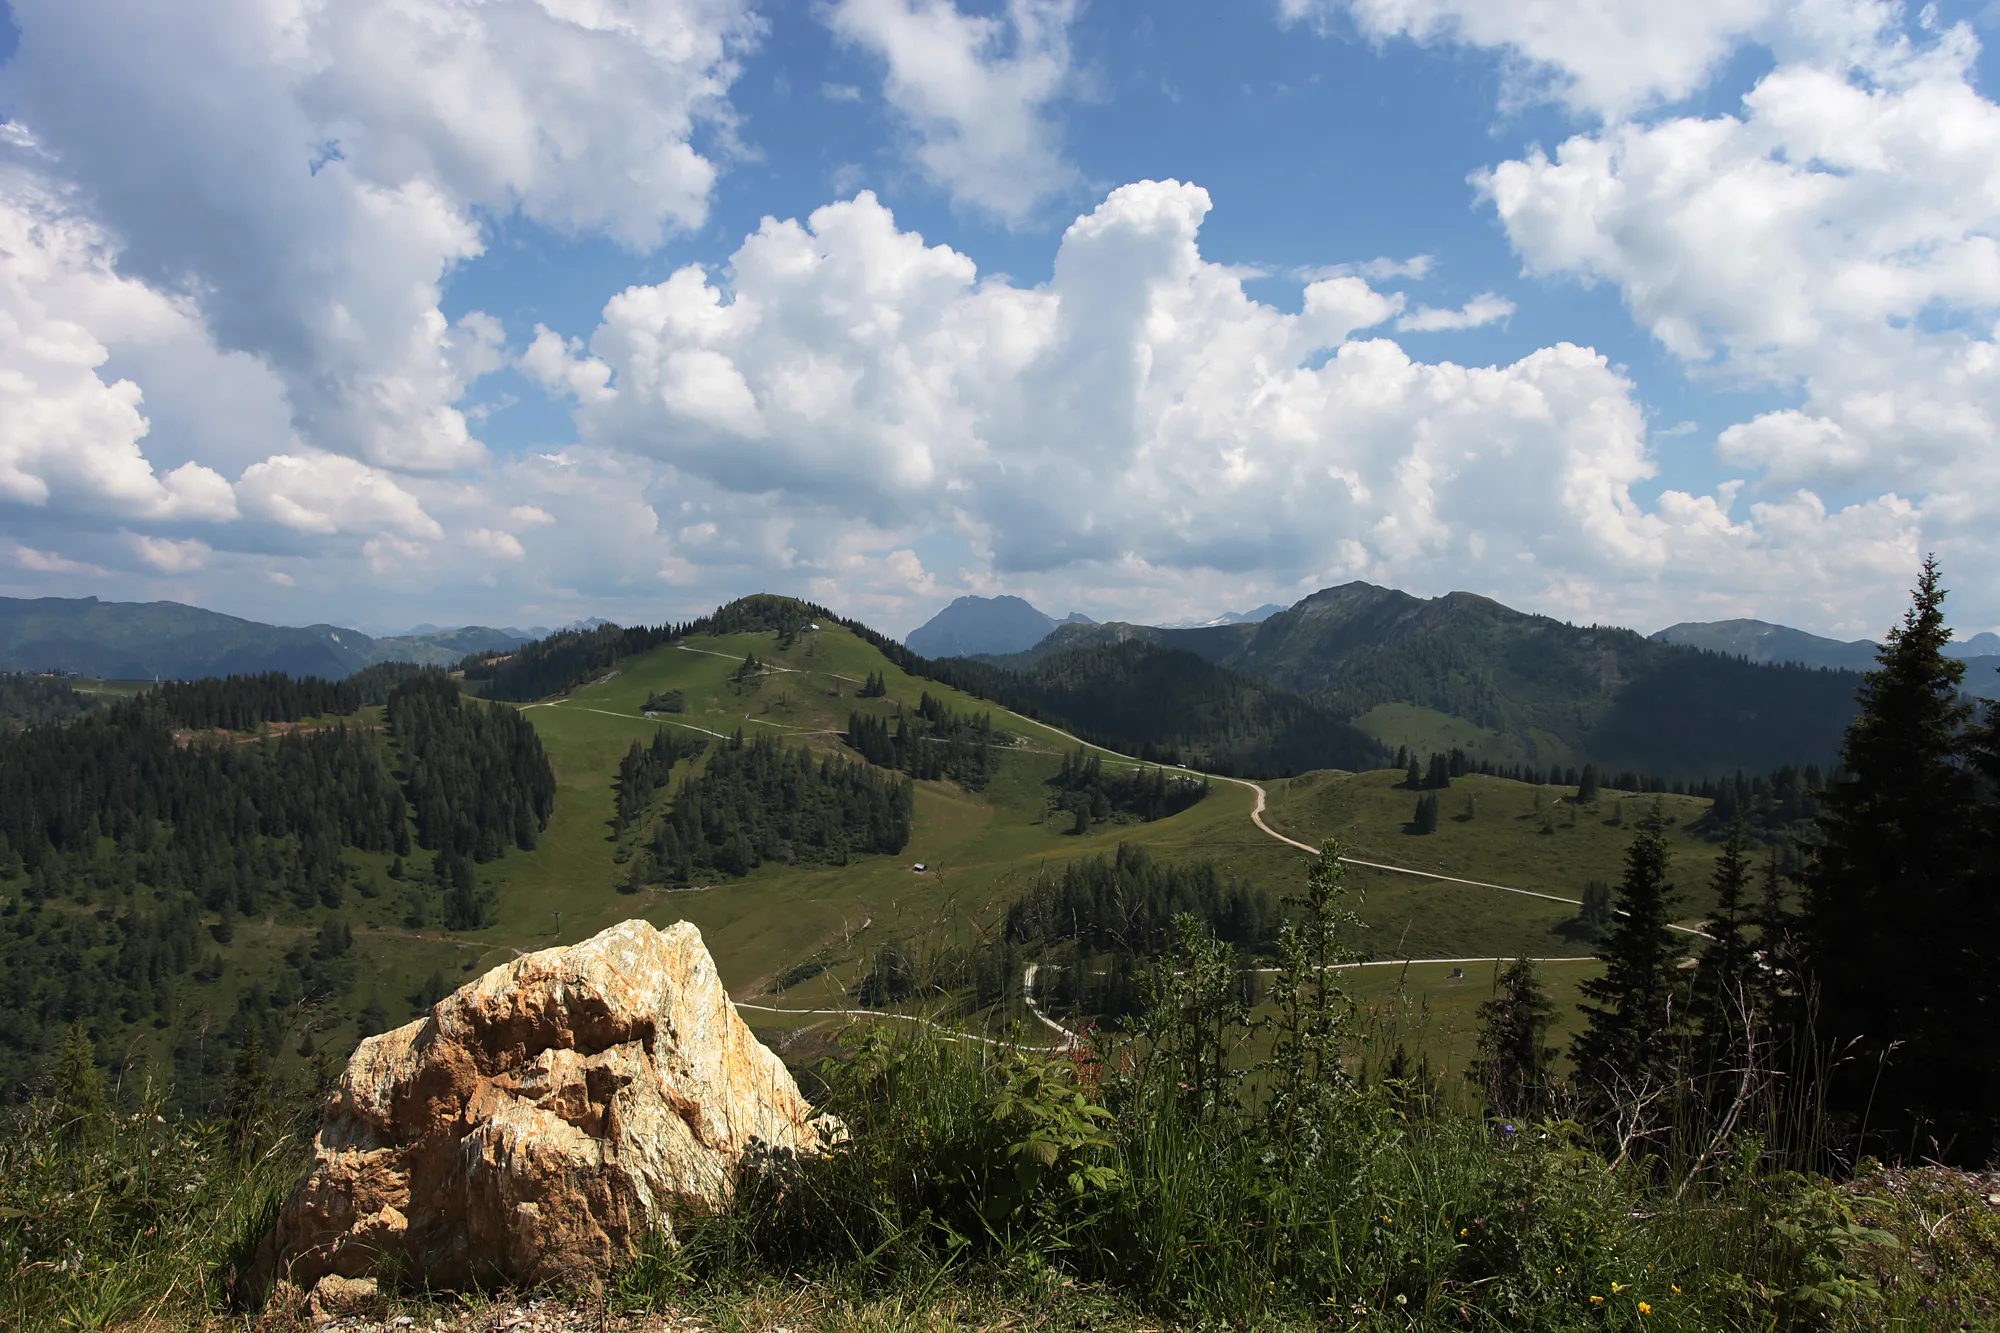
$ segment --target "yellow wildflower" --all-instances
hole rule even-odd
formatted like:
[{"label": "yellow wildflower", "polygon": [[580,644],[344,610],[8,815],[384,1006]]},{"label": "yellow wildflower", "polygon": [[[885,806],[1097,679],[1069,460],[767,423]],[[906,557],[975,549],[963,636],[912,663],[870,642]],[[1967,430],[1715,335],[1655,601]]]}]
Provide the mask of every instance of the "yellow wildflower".
[{"label": "yellow wildflower", "polygon": [[1637,1306],[1638,1312],[1643,1316],[1652,1314],[1652,1307],[1649,1302],[1640,1301]]},{"label": "yellow wildflower", "polygon": [[1614,1295],[1625,1289],[1630,1284],[1623,1284],[1613,1281],[1611,1285],[1611,1290]]},{"label": "yellow wildflower", "polygon": [[1602,1295],[1591,1295],[1589,1298],[1590,1303],[1594,1305],[1603,1304],[1605,1299]]}]

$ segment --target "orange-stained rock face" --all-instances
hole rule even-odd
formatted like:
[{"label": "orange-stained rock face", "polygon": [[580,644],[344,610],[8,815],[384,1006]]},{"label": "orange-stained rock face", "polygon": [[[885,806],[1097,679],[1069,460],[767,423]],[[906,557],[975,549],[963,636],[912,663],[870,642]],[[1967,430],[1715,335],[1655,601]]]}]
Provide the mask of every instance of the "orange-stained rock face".
[{"label": "orange-stained rock face", "polygon": [[754,1142],[779,1151],[815,1152],[823,1145],[810,1108],[782,1063],[756,1040],[730,1003],[696,927],[683,921],[663,931],[634,919],[578,945],[521,956],[438,1002],[428,1017],[360,1043],[330,1101],[315,1143],[315,1164],[287,1202],[266,1252],[267,1272],[309,1289],[327,1273],[355,1279],[383,1274],[442,1288],[476,1282],[529,1283],[608,1268],[655,1229],[671,1233],[676,1217],[726,1205],[738,1160]]}]

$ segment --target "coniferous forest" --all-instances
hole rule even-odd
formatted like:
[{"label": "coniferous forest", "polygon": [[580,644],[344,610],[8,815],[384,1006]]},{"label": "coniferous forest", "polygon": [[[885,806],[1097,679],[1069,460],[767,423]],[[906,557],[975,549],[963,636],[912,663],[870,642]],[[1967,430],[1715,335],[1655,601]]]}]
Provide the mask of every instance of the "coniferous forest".
[{"label": "coniferous forest", "polygon": [[850,855],[900,852],[910,839],[913,809],[911,781],[833,755],[818,759],[802,747],[786,747],[766,735],[746,742],[740,732],[716,748],[702,773],[688,777],[673,794],[671,812],[657,824],[648,847],[652,879],[684,883],[706,875],[742,876],[765,862],[845,864]]},{"label": "coniferous forest", "polygon": [[[532,729],[513,711],[465,701],[443,672],[415,674],[395,690],[386,734],[355,717],[361,694],[353,685],[270,675],[173,684],[0,738],[0,1100],[20,1097],[70,1024],[86,1019],[113,1049],[120,1031],[152,1030],[172,1037],[176,1095],[195,1105],[220,1092],[229,1064],[252,1038],[270,1051],[296,1006],[343,993],[353,985],[351,910],[355,897],[381,891],[345,853],[413,856],[413,841],[438,852],[431,869],[404,875],[409,923],[476,929],[490,908],[471,863],[532,842],[552,810],[554,780]],[[212,1012],[202,987],[220,977],[220,954],[241,921],[261,919],[309,928],[270,975],[243,985],[230,1012]]]},{"label": "coniferous forest", "polygon": [[466,703],[454,683],[440,672],[425,672],[397,687],[388,695],[387,714],[390,727],[402,742],[419,846],[485,862],[501,855],[509,843],[531,851],[553,812],[556,778],[530,722],[513,709]]},{"label": "coniferous forest", "polygon": [[926,691],[917,708],[891,721],[860,712],[851,713],[845,739],[869,763],[896,770],[918,780],[950,779],[971,792],[985,789],[998,763],[993,746],[1008,744],[1007,734],[994,730],[989,712],[970,717],[950,710]]},{"label": "coniferous forest", "polygon": [[43,723],[67,721],[90,708],[94,701],[90,696],[80,693],[62,679],[15,673],[0,673],[0,732]]},{"label": "coniferous forest", "polygon": [[621,833],[642,819],[655,794],[667,786],[673,767],[678,763],[699,758],[708,744],[705,738],[689,737],[662,726],[648,745],[634,740],[620,763],[614,818],[615,831]]},{"label": "coniferous forest", "polygon": [[1169,771],[1161,767],[1115,768],[1106,772],[1101,756],[1078,749],[1065,754],[1061,767],[1047,781],[1051,811],[1069,816],[1074,833],[1087,833],[1093,825],[1120,818],[1146,823],[1166,818],[1194,805],[1209,794],[1208,776]]}]

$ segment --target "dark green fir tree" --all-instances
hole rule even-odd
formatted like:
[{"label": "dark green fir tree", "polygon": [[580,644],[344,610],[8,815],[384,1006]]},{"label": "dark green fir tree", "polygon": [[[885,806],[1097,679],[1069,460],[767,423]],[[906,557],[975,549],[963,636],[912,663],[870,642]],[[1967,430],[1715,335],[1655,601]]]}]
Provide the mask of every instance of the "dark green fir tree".
[{"label": "dark green fir tree", "polygon": [[1685,1008],[1679,965],[1685,951],[1672,928],[1672,910],[1676,897],[1670,879],[1670,858],[1664,814],[1657,808],[1644,819],[1627,853],[1625,871],[1618,890],[1618,912],[1599,954],[1606,966],[1602,976],[1583,983],[1584,994],[1597,1003],[1580,1006],[1587,1022],[1572,1044],[1572,1056],[1587,1096],[1603,1104],[1626,1099],[1660,1084],[1671,1068],[1677,1037],[1684,1026]]},{"label": "dark green fir tree", "polygon": [[1555,1017],[1555,1008],[1542,987],[1531,959],[1523,957],[1508,965],[1498,978],[1496,995],[1478,1007],[1478,1052],[1466,1074],[1482,1095],[1490,1115],[1518,1119],[1535,1117],[1546,1111],[1557,1049],[1546,1040]]},{"label": "dark green fir tree", "polygon": [[1740,814],[1731,824],[1710,884],[1716,901],[1702,928],[1708,938],[1696,966],[1688,1013],[1702,1060],[1712,1068],[1735,1063],[1760,1024],[1761,988],[1758,983],[1758,945],[1748,932],[1755,916],[1749,897],[1751,871],[1747,828]]},{"label": "dark green fir tree", "polygon": [[1966,666],[1943,653],[1952,635],[1942,612],[1946,594],[1935,558],[1927,560],[1907,613],[1891,631],[1859,693],[1860,711],[1845,737],[1840,774],[1828,785],[1816,823],[1817,843],[1805,869],[1800,932],[1804,966],[1817,1003],[1813,1041],[1851,1052],[1834,1073],[1829,1105],[1857,1128],[1884,1136],[1876,1149],[1981,1153],[1992,1138],[1990,1044],[1977,996],[1988,991],[1995,944],[1968,927],[1979,812],[1977,779],[1965,759],[1971,707],[1959,694]]}]

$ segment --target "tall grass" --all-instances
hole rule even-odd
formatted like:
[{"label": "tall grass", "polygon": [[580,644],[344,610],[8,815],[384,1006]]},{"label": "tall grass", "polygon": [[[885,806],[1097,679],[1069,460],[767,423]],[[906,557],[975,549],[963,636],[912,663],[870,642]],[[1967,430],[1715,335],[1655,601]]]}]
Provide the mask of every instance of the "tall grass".
[{"label": "tall grass", "polygon": [[1615,1166],[1577,1123],[1490,1123],[1423,1101],[1407,1083],[1351,1087],[1311,1153],[1286,1155],[1264,1109],[1193,1104],[1162,1062],[1119,1050],[1107,1075],[1086,1052],[1063,1056],[950,1042],[922,1028],[894,1037],[867,1032],[851,1059],[826,1069],[829,1107],[851,1124],[851,1142],[822,1158],[768,1163],[748,1177],[734,1214],[704,1223],[627,1275],[628,1299],[776,1272],[919,1292],[979,1274],[1042,1268],[1121,1291],[1165,1318],[1238,1327],[1321,1326],[1361,1329],[1570,1329],[1739,1330],[1993,1327],[2000,1284],[2000,1229],[1965,1178],[1933,1172],[1898,1178],[1926,1203],[1898,1202],[1881,1172],[1849,1186],[1783,1169],[1756,1142],[1742,1142],[1691,1186],[1634,1157]]},{"label": "tall grass", "polygon": [[[1378,1330],[1920,1330],[2000,1327],[2000,1223],[1968,1176],[1858,1164],[1840,1179],[1803,1170],[1752,1132],[1680,1133],[1673,1121],[1708,1125],[1723,1085],[1689,1092],[1658,1134],[1623,1152],[1574,1120],[1491,1119],[1425,1073],[1419,1021],[1357,1021],[1333,988],[1334,937],[1312,931],[1338,904],[1305,902],[1277,993],[1279,1039],[1250,1045],[1231,958],[1191,931],[1155,974],[1148,1018],[1132,1038],[1059,1050],[955,1040],[936,1027],[855,1029],[847,1053],[820,1066],[823,1103],[849,1127],[846,1141],[815,1157],[760,1155],[745,1163],[732,1211],[683,1222],[621,1274],[617,1293],[627,1304],[761,1308],[779,1277],[919,1312],[1070,1289],[1188,1326]],[[245,1078],[222,1127],[170,1118],[151,1089],[122,1100],[97,1084],[84,1037],[77,1033],[50,1096],[23,1111],[0,1139],[0,1326],[26,1329],[198,1323],[221,1309],[303,1163],[297,1111],[310,1100]],[[1774,1109],[1809,1103],[1810,1091],[1771,1087]],[[1764,1111],[1753,1122],[1788,1133],[1783,1116]]]},{"label": "tall grass", "polygon": [[242,1088],[226,1125],[197,1121],[168,1112],[166,1091],[148,1081],[126,1095],[104,1086],[81,1028],[73,1030],[58,1057],[51,1093],[13,1112],[0,1135],[0,1327],[94,1329],[145,1317],[173,1318],[220,1309],[228,1302],[234,1278],[273,1226],[281,1200],[300,1174],[304,1158],[301,1112],[313,1100],[300,1090],[271,1085],[258,1069]]}]

